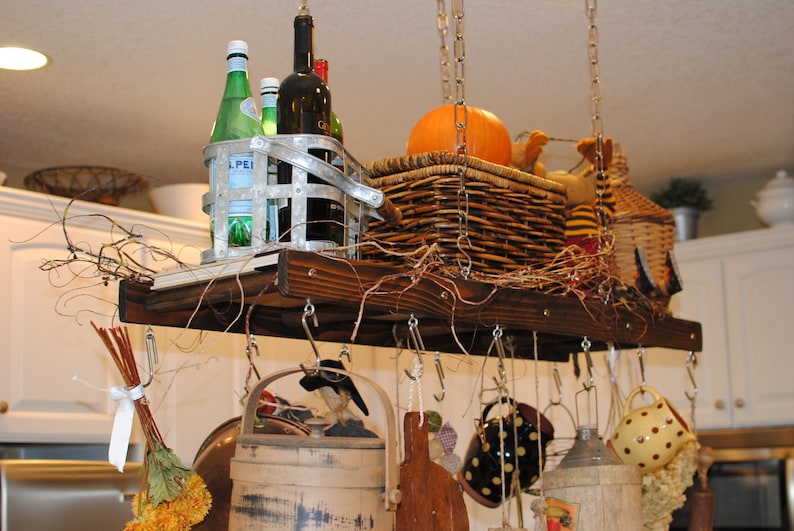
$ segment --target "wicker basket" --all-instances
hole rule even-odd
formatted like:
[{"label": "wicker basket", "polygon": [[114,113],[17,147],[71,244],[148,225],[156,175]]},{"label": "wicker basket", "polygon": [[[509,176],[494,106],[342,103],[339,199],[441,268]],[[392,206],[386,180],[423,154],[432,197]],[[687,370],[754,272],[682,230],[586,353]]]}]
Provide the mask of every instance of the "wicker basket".
[{"label": "wicker basket", "polygon": [[638,274],[636,249],[642,249],[647,259],[648,268],[656,283],[658,290],[655,295],[666,296],[670,294],[666,286],[668,253],[673,249],[675,225],[672,213],[658,205],[634,189],[629,179],[626,155],[617,149],[609,168],[613,192],[616,202],[612,230],[614,234],[614,256],[618,277],[628,285],[635,285]]},{"label": "wicker basket", "polygon": [[41,169],[26,176],[23,182],[24,186],[30,190],[71,198],[117,206],[122,198],[127,194],[145,191],[149,188],[149,181],[147,177],[121,169],[99,166],[64,166]]},{"label": "wicker basket", "polygon": [[[552,259],[564,247],[565,189],[562,185],[534,175],[472,157],[465,157],[465,189],[468,195],[468,234],[471,245],[464,247],[472,262],[472,271],[497,275]],[[465,264],[467,260],[457,247],[460,230],[459,195],[461,181],[458,156],[449,152],[428,152],[411,156],[386,159],[372,163],[368,167],[372,177],[372,186],[381,189],[402,212],[404,222],[396,229],[376,221],[371,222],[367,236],[383,244],[391,245],[399,250],[409,251],[425,244],[437,244],[439,253],[445,264],[455,270],[459,258]],[[365,258],[388,261],[400,261],[400,257],[366,246],[363,252]]]}]

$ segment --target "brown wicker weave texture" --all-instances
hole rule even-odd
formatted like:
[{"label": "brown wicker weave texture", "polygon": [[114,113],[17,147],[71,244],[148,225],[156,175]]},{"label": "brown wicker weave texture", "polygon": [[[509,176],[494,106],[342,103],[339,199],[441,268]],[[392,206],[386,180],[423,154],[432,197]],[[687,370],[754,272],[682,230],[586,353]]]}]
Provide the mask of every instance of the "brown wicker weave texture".
[{"label": "brown wicker weave texture", "polygon": [[[468,198],[468,232],[470,245],[463,247],[472,260],[472,268],[478,272],[497,275],[552,259],[564,247],[565,189],[562,185],[527,173],[472,157],[465,157],[465,188]],[[455,268],[459,258],[466,264],[465,256],[456,249],[460,231],[459,205],[461,184],[459,160],[455,154],[447,152],[429,152],[411,156],[386,159],[372,163],[368,168],[373,178],[372,185],[384,191],[387,197],[403,212],[403,223],[396,229],[377,221],[371,223],[367,236],[383,243],[395,245],[397,251],[410,251],[424,244],[437,244],[444,263]],[[366,247],[363,252],[366,258],[387,261],[395,261],[401,259]]]},{"label": "brown wicker weave texture", "polygon": [[613,224],[615,262],[620,280],[630,285],[634,285],[637,268],[635,254],[635,249],[639,247],[645,250],[650,268],[657,283],[664,283],[667,253],[673,249],[675,221],[671,212],[658,205],[634,189],[629,179],[626,155],[617,152],[613,157],[609,170],[616,202]]}]

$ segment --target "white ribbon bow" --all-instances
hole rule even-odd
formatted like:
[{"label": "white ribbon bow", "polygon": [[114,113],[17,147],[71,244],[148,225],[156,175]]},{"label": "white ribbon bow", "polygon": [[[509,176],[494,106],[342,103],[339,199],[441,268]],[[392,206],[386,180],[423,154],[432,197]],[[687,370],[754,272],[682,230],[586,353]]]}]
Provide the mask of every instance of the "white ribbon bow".
[{"label": "white ribbon bow", "polygon": [[111,398],[115,401],[119,402],[114,420],[110,443],[108,451],[108,457],[109,463],[115,466],[120,472],[124,472],[124,465],[125,465],[135,410],[134,401],[144,397],[144,387],[140,384],[132,388],[128,388],[121,386],[111,387],[109,391]]}]

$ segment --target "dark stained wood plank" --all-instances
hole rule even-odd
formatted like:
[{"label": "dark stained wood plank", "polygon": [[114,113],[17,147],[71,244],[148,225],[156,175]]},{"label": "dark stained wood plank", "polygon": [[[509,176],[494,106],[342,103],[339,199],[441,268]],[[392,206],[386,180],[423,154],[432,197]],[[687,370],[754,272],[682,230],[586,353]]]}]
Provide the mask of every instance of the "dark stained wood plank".
[{"label": "dark stained wood plank", "polygon": [[408,271],[397,273],[392,269],[366,263],[328,259],[313,253],[286,250],[279,263],[279,288],[282,294],[294,297],[307,297],[317,300],[349,301],[357,306],[364,299],[364,311],[412,313],[418,317],[429,316],[440,317],[454,323],[465,323],[488,327],[499,325],[508,329],[534,330],[549,334],[581,338],[586,335],[591,341],[600,343],[613,342],[619,345],[633,345],[658,346],[684,350],[699,351],[703,348],[700,323],[668,317],[654,319],[611,305],[511,288],[498,288],[481,282],[428,276],[413,279]]},{"label": "dark stained wood plank", "polygon": [[278,267],[232,279],[153,291],[150,285],[132,281],[121,281],[119,292],[119,318],[124,322],[242,333],[247,330],[256,335],[306,339],[301,320],[307,300],[314,306],[318,327],[312,326],[312,336],[319,341],[361,344],[390,347],[407,337],[407,321],[412,314],[420,320],[420,330],[427,350],[460,353],[462,345],[469,354],[484,355],[490,351],[495,324],[503,328],[505,341],[519,358],[534,358],[536,343],[538,359],[562,361],[581,349],[582,337],[587,336],[594,350],[603,350],[611,342],[619,346],[659,346],[682,350],[700,351],[702,347],[700,324],[667,316],[655,321],[622,308],[590,301],[547,295],[527,290],[499,288],[480,282],[432,276],[413,278],[410,271],[357,262],[335,259],[309,252],[286,250],[281,252]]}]

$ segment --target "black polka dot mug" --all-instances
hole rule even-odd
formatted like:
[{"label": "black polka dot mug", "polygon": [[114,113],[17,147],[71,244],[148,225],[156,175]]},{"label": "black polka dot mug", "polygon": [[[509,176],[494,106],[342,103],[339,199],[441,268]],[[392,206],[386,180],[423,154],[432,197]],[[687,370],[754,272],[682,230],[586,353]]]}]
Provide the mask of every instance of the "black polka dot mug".
[{"label": "black polka dot mug", "polygon": [[488,414],[499,401],[489,403],[483,410],[478,428],[470,443],[462,466],[458,473],[458,479],[465,492],[478,503],[491,508],[497,507],[506,499],[513,495],[513,477],[517,474],[519,487],[525,491],[537,480],[546,458],[546,446],[553,440],[554,428],[549,420],[529,405],[508,400],[509,412],[501,417],[488,419]]},{"label": "black polka dot mug", "polygon": [[[624,463],[638,465],[644,473],[651,472],[664,466],[672,460],[683,445],[695,438],[688,424],[671,403],[652,387],[641,386],[634,389],[627,398],[624,409],[624,415],[609,441],[608,445]],[[631,403],[639,394],[647,391],[652,395],[654,402],[647,406],[631,410]]]}]

